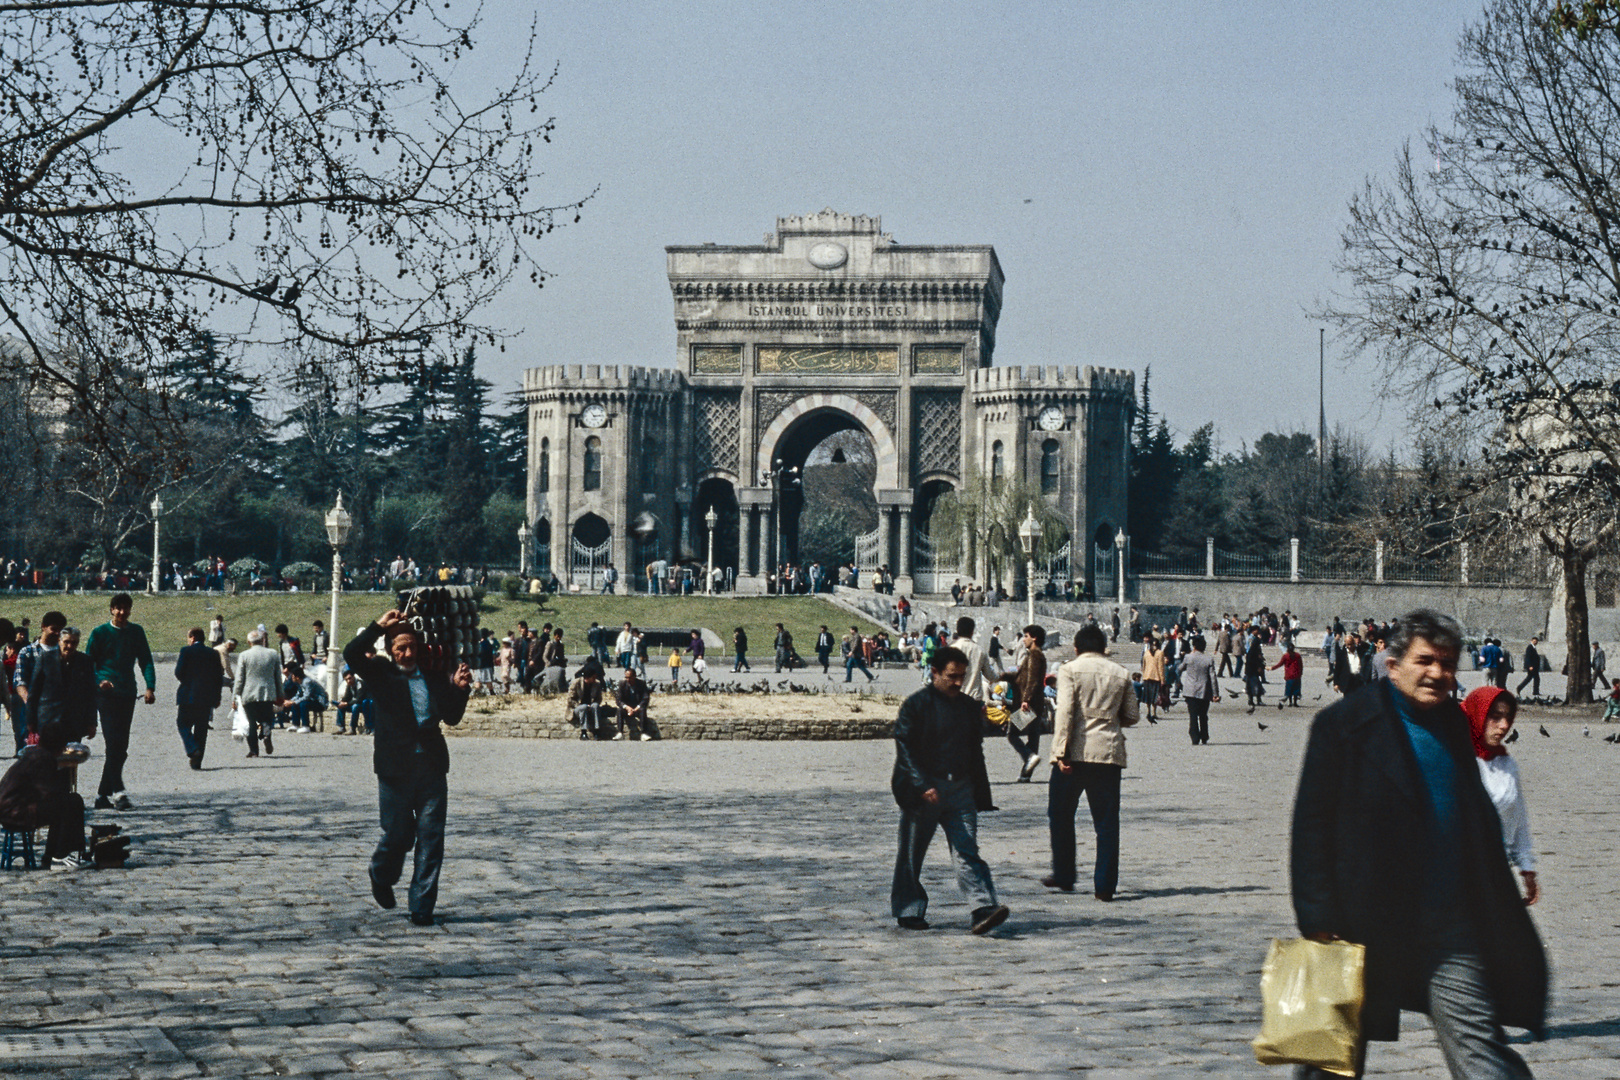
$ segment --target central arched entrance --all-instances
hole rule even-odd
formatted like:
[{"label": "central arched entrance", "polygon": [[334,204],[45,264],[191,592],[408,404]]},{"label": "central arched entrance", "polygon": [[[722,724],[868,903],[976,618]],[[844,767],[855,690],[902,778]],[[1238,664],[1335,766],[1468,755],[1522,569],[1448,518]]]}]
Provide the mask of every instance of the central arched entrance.
[{"label": "central arched entrance", "polygon": [[[879,519],[876,494],[880,459],[877,440],[866,423],[853,412],[830,404],[810,405],[770,432],[762,448],[771,450],[767,470],[775,479],[772,485],[773,512],[767,519],[773,532],[765,544],[771,573],[792,566],[804,572],[813,564],[820,563],[825,581],[836,580],[836,568],[855,559],[856,538],[876,530]],[[801,591],[809,587],[803,572],[797,584]],[[888,435],[879,422],[880,438]]]}]

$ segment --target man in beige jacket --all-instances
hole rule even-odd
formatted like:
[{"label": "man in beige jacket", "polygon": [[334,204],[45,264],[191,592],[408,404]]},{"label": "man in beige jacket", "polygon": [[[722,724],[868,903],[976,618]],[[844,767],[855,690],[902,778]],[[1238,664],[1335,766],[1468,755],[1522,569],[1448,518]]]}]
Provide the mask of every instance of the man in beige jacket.
[{"label": "man in beige jacket", "polygon": [[1043,886],[1072,893],[1076,880],[1075,819],[1082,792],[1086,795],[1096,837],[1096,860],[1093,880],[1096,899],[1112,901],[1118,881],[1120,782],[1126,762],[1124,729],[1138,723],[1138,707],[1126,669],[1106,658],[1107,639],[1100,627],[1086,626],[1076,633],[1074,641],[1077,657],[1059,667],[1052,758],[1054,767],[1049,784],[1048,812],[1053,858],[1051,874],[1042,878]]},{"label": "man in beige jacket", "polygon": [[962,651],[967,660],[965,679],[961,692],[983,706],[988,698],[990,690],[1000,676],[990,664],[983,649],[972,639],[977,625],[971,617],[964,616],[957,619],[955,627],[956,637],[950,642],[951,646]]}]

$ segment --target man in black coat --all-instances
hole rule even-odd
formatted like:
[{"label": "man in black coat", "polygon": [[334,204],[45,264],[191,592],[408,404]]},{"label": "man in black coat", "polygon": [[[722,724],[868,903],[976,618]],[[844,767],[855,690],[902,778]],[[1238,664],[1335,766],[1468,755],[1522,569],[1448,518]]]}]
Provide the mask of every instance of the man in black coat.
[{"label": "man in black coat", "polygon": [[[1508,863],[1498,819],[1476,767],[1467,719],[1451,698],[1462,637],[1454,619],[1422,609],[1403,617],[1389,644],[1389,678],[1374,681],[1319,713],[1312,724],[1294,810],[1291,859],[1292,894],[1300,933],[1320,941],[1342,939],[1365,945],[1365,997],[1361,1018],[1363,1039],[1395,1041],[1402,1008],[1428,1013],[1452,1075],[1477,1080],[1531,1076],[1524,1062],[1505,1040],[1502,1025],[1543,1030],[1548,976],[1545,955]],[[1328,1076],[1302,1067],[1300,1076]]]},{"label": "man in black coat", "polygon": [[[421,671],[422,641],[401,612],[391,610],[361,631],[344,649],[343,658],[364,682],[374,704],[374,770],[377,775],[382,836],[369,864],[373,898],[388,910],[396,905],[393,887],[401,875],[404,859],[414,845],[416,856],[409,894],[410,919],[415,925],[432,926],[443,850],[447,796],[448,750],[439,724],[457,725],[463,716],[472,680],[471,670],[464,662],[451,674]],[[388,636],[389,659],[369,653],[370,645],[380,636]]]},{"label": "man in black coat", "polygon": [[1539,642],[1539,637],[1532,637],[1526,647],[1523,659],[1525,676],[1518,685],[1515,693],[1521,696],[1527,683],[1532,687],[1532,696],[1540,697],[1539,681],[1542,661],[1537,646]]},{"label": "man in black coat", "polygon": [[29,685],[27,721],[30,732],[43,733],[47,725],[60,725],[63,743],[94,737],[97,729],[96,690],[94,661],[79,651],[80,631],[75,627],[61,628],[56,648],[43,652],[34,666]]},{"label": "man in black coat", "polygon": [[223,683],[223,668],[220,654],[204,643],[204,632],[198,627],[188,631],[188,645],[179,652],[175,666],[177,715],[177,726],[192,770],[201,770],[211,718],[221,699]]},{"label": "man in black coat", "polygon": [[900,708],[895,729],[897,757],[890,787],[900,808],[899,847],[891,893],[891,909],[901,928],[926,931],[927,896],[919,879],[925,854],[936,829],[943,827],[957,863],[959,885],[974,905],[970,921],[971,932],[981,935],[1004,922],[1009,910],[997,900],[991,875],[977,848],[977,811],[994,810],[982,745],[983,706],[961,692],[969,661],[962,651],[949,645],[932,653],[930,684],[907,698]]}]

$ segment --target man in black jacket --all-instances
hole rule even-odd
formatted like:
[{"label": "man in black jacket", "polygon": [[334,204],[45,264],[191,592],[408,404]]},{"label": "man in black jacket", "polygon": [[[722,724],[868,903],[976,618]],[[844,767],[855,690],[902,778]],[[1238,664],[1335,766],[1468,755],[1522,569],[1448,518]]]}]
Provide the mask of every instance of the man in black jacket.
[{"label": "man in black jacket", "polygon": [[[1314,718],[1294,808],[1291,860],[1292,897],[1301,934],[1322,941],[1341,939],[1365,945],[1365,999],[1361,1015],[1362,1039],[1395,1041],[1401,1008],[1428,1013],[1452,1076],[1479,1080],[1530,1077],[1526,1064],[1504,1039],[1503,1023],[1540,1032],[1545,1022],[1547,971],[1545,955],[1507,860],[1498,820],[1475,764],[1468,720],[1451,698],[1462,637],[1456,621],[1433,611],[1417,610],[1403,617],[1389,644],[1389,677],[1353,691]],[[1302,1078],[1329,1075],[1301,1067]]]},{"label": "man in black jacket", "polygon": [[919,877],[925,854],[936,829],[943,826],[957,863],[959,885],[974,905],[970,921],[972,933],[983,934],[1004,922],[1010,912],[997,901],[990,870],[977,852],[977,811],[994,810],[983,750],[983,706],[961,692],[969,661],[962,651],[949,645],[932,653],[930,684],[907,698],[899,710],[895,731],[897,757],[890,787],[901,811],[898,852],[891,893],[891,910],[901,928],[926,931],[927,896]]},{"label": "man in black jacket", "polygon": [[[421,641],[401,612],[391,610],[361,631],[344,649],[344,660],[363,681],[374,703],[374,770],[377,774],[382,835],[369,866],[373,898],[386,910],[396,905],[393,889],[401,874],[405,857],[414,845],[416,856],[409,894],[410,921],[419,926],[432,926],[443,850],[447,795],[448,750],[439,725],[460,723],[471,687],[471,670],[463,662],[452,675],[420,670]],[[389,659],[370,654],[370,645],[380,636],[388,636]]]},{"label": "man in black jacket", "polygon": [[1537,646],[1540,638],[1532,637],[1526,647],[1523,659],[1525,676],[1518,685],[1515,693],[1521,696],[1526,684],[1531,684],[1533,697],[1540,697],[1539,681],[1542,661]]},{"label": "man in black jacket", "polygon": [[201,770],[211,718],[221,699],[223,683],[223,670],[220,654],[202,642],[205,634],[199,627],[188,631],[188,645],[178,653],[174,676],[179,684],[176,691],[177,725],[190,766],[194,770]]},{"label": "man in black jacket", "polygon": [[47,725],[60,725],[63,743],[94,737],[97,730],[96,690],[94,662],[79,650],[80,632],[76,627],[61,628],[56,648],[42,653],[35,664],[29,683],[27,720],[29,731],[43,734]]}]

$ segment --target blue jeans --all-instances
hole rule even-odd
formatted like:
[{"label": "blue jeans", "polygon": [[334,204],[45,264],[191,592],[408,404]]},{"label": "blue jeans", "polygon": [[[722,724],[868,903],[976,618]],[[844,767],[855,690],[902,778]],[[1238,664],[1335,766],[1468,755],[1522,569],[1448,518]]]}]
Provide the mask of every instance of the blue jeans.
[{"label": "blue jeans", "polygon": [[1077,761],[1067,772],[1054,767],[1049,784],[1048,813],[1051,840],[1053,876],[1059,885],[1071,887],[1076,883],[1076,840],[1075,819],[1081,794],[1086,794],[1096,838],[1096,859],[1093,882],[1094,892],[1111,896],[1117,888],[1119,851],[1119,815],[1122,766]]},{"label": "blue jeans", "polygon": [[920,871],[929,845],[936,829],[943,828],[956,863],[958,886],[969,900],[973,910],[998,905],[990,870],[979,854],[976,835],[976,811],[971,783],[965,780],[939,782],[936,786],[941,801],[935,806],[901,810],[898,851],[891,891],[891,910],[895,918],[925,916],[928,898],[920,880]]},{"label": "blue jeans", "polygon": [[447,796],[446,776],[419,762],[414,772],[405,775],[378,777],[380,822],[382,835],[370,863],[370,874],[374,880],[392,887],[400,878],[406,855],[415,847],[415,860],[409,894],[409,909],[412,914],[431,915],[435,905],[444,844]]},{"label": "blue jeans", "polygon": [[[1530,1080],[1532,1074],[1521,1056],[1507,1043],[1504,1031],[1494,1020],[1495,1011],[1481,956],[1470,950],[1436,952],[1430,961],[1427,977],[1427,1011],[1451,1076],[1463,1080]],[[1334,1074],[1301,1065],[1294,1074],[1301,1080],[1327,1079]],[[1364,1044],[1362,1058],[1364,1069],[1366,1056]]]},{"label": "blue jeans", "polygon": [[371,729],[374,705],[372,699],[361,699],[357,704],[338,704],[336,712],[336,724],[337,730],[344,730],[345,717],[346,713],[352,711],[353,715],[353,730],[358,733],[362,728],[362,721],[367,730]]},{"label": "blue jeans", "polygon": [[858,653],[852,653],[845,660],[846,683],[851,682],[853,671],[857,668],[863,672],[871,682],[876,680],[868,668],[862,656]]},{"label": "blue jeans", "polygon": [[205,705],[178,705],[177,726],[187,756],[200,758],[205,751],[213,707]]}]

